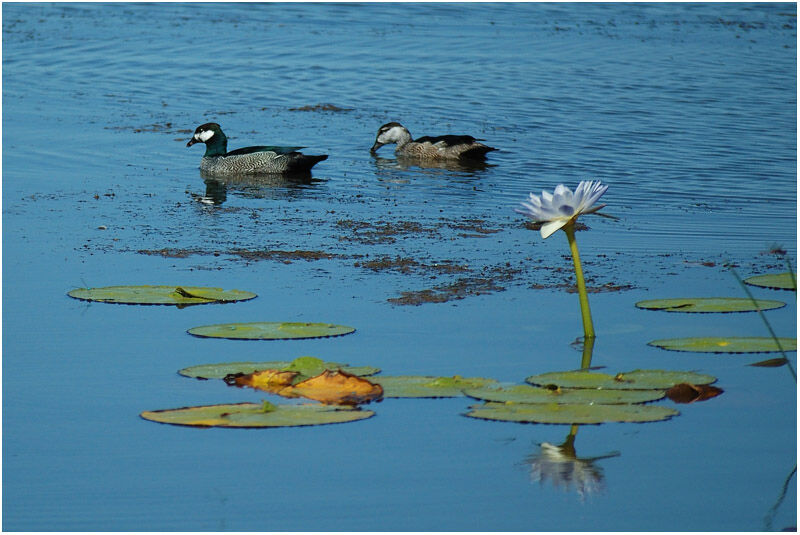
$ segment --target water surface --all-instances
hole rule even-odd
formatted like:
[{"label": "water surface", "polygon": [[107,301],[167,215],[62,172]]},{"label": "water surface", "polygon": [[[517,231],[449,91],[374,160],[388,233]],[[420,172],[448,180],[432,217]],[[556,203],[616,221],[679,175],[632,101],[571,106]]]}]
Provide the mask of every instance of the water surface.
[{"label": "water surface", "polygon": [[[796,384],[785,370],[747,367],[757,357],[666,353],[645,343],[673,336],[768,335],[757,315],[694,316],[637,311],[636,300],[691,295],[743,295],[723,263],[734,262],[743,276],[785,269],[767,250],[778,244],[796,260],[796,6],[792,4],[3,4],[3,530],[763,530],[796,526],[796,478],[777,502],[796,459]],[[620,219],[586,218],[590,231],[577,233],[591,286],[619,289],[590,295],[598,338],[592,363],[614,372],[642,368],[692,369],[715,375],[725,394],[708,402],[679,406],[680,417],[656,424],[582,426],[574,443],[579,457],[617,456],[599,461],[604,490],[585,494],[532,479],[529,460],[543,442],[562,444],[569,427],[494,423],[464,418],[468,400],[384,400],[370,420],[345,425],[254,431],[183,429],[142,421],[140,411],[191,405],[261,400],[261,394],[176,375],[185,366],[222,361],[290,359],[303,355],[382,368],[386,374],[489,376],[516,383],[531,374],[578,367],[581,355],[569,345],[581,332],[577,298],[563,289],[572,281],[566,241],[560,233],[544,241],[512,209],[529,193],[591,178],[608,183],[607,211]],[[307,153],[328,153],[310,184],[244,183],[208,187],[199,173],[200,147],[184,147],[197,124],[220,122],[233,148],[257,144],[305,145]],[[368,154],[378,126],[400,120],[416,136],[467,132],[498,148],[483,169],[445,169],[403,165],[385,146],[376,158]],[[116,306],[79,302],[64,295],[72,288],[115,284],[186,284],[251,290],[261,297],[242,304],[185,308]],[[262,343],[203,340],[186,335],[186,328],[214,322],[259,321],[331,321],[356,326],[357,333],[339,339]],[[485,294],[417,306],[391,304],[402,293],[445,287],[461,278],[495,282]],[[787,301],[787,307],[766,313],[780,336],[797,336],[795,295],[754,289],[756,296]],[[330,259],[247,259],[236,251],[324,251]],[[400,258],[424,265],[409,271],[365,267],[368,261]],[[435,270],[441,264],[463,266],[463,273]]]}]

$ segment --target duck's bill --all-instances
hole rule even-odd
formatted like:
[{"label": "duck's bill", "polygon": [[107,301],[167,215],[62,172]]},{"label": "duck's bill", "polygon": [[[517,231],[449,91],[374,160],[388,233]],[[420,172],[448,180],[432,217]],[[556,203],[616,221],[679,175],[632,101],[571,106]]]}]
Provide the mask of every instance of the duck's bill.
[{"label": "duck's bill", "polygon": [[197,141],[194,137],[190,139],[186,146],[187,147],[189,147],[197,143],[198,143],[198,139]]},{"label": "duck's bill", "polygon": [[376,152],[380,147],[384,145],[384,143],[379,143],[381,142],[376,141],[372,147],[371,146],[370,152]]}]

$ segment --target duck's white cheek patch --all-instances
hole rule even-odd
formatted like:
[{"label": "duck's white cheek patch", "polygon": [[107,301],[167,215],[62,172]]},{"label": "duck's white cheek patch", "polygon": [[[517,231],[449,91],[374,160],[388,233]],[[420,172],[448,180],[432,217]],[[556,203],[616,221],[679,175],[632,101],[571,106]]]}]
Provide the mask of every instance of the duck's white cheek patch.
[{"label": "duck's white cheek patch", "polygon": [[378,139],[381,142],[386,143],[390,143],[399,139],[402,133],[402,128],[398,127],[393,127],[381,134]]},{"label": "duck's white cheek patch", "polygon": [[207,142],[210,138],[214,136],[214,132],[211,130],[206,130],[195,134],[194,137],[197,141],[203,142]]}]

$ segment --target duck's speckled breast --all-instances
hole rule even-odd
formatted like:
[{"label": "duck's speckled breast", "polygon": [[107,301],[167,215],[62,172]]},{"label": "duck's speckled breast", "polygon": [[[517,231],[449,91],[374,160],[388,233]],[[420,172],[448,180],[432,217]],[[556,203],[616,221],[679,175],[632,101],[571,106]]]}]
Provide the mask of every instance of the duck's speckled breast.
[{"label": "duck's speckled breast", "polygon": [[247,174],[270,173],[278,173],[283,172],[287,169],[288,159],[285,155],[279,155],[273,152],[255,152],[257,153],[229,156],[224,156],[202,157],[200,166],[201,170],[207,173],[219,175],[224,174]]}]

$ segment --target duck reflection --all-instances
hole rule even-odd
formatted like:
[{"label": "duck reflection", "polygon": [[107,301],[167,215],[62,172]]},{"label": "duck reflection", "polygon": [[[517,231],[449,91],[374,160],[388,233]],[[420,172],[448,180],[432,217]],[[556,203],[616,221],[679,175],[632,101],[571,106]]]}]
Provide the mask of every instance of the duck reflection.
[{"label": "duck reflection", "polygon": [[539,446],[539,451],[527,457],[525,461],[529,467],[531,480],[542,484],[549,479],[556,488],[562,488],[568,491],[574,488],[583,501],[587,495],[605,492],[605,480],[602,468],[594,463],[600,460],[618,456],[621,454],[615,451],[601,456],[578,458],[574,445],[579,426],[573,425],[565,441],[560,445],[554,445],[543,441]]},{"label": "duck reflection", "polygon": [[454,159],[456,160],[433,160],[405,155],[398,155],[394,158],[386,158],[380,157],[373,153],[372,156],[374,163],[378,170],[406,170],[412,167],[417,167],[423,169],[437,169],[469,173],[474,173],[486,170],[497,165],[488,163],[484,160]]},{"label": "duck reflection", "polygon": [[200,174],[204,181],[206,189],[204,194],[192,194],[193,199],[203,204],[218,206],[224,203],[227,199],[228,190],[244,197],[259,198],[282,196],[290,196],[300,189],[308,188],[325,181],[312,178],[311,173],[281,174],[244,175],[230,175],[223,178],[210,176],[202,172]]},{"label": "duck reflection", "polygon": [[217,206],[223,204],[227,199],[227,189],[225,184],[213,179],[208,179],[204,181],[206,187],[205,194],[201,195],[196,194],[192,194],[192,197],[197,201],[203,204]]}]

